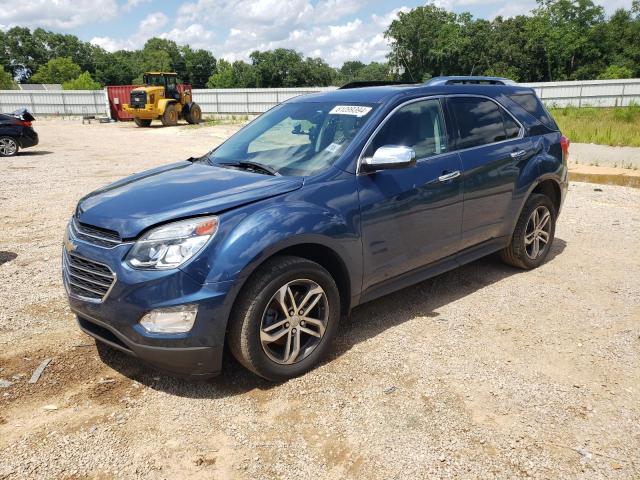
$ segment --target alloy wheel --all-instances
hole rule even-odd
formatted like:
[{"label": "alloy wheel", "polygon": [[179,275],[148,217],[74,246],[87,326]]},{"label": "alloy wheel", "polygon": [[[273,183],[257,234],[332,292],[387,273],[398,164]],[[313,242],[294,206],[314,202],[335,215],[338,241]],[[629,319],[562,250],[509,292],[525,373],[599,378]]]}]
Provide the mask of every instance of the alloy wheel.
[{"label": "alloy wheel", "polygon": [[260,339],[263,350],[270,359],[279,364],[288,365],[298,363],[311,354],[320,343],[325,333],[329,316],[329,306],[326,294],[322,288],[316,282],[306,279],[299,279],[287,283],[277,290],[268,303],[262,317],[260,328]]},{"label": "alloy wheel", "polygon": [[527,223],[525,238],[525,249],[528,257],[534,260],[544,253],[548,245],[550,239],[551,223],[551,214],[547,206],[541,205],[532,212]]},{"label": "alloy wheel", "polygon": [[17,143],[13,140],[9,138],[2,138],[0,141],[0,154],[5,156],[9,156],[15,154],[17,150]]}]

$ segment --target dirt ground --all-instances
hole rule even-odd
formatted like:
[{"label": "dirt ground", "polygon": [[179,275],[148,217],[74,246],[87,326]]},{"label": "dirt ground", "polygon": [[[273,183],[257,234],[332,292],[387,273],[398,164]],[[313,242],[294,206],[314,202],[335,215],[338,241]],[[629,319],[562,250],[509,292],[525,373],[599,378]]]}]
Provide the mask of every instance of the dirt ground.
[{"label": "dirt ground", "polygon": [[[79,121],[45,120],[36,122],[42,144],[0,165],[0,479],[47,478],[80,479],[144,478],[239,479],[357,478],[378,479],[456,478],[640,478],[640,189],[574,182],[558,224],[555,243],[548,262],[535,271],[521,273],[490,257],[362,306],[343,323],[329,360],[310,374],[277,386],[255,378],[229,359],[221,376],[210,381],[192,383],[165,376],[120,353],[101,348],[79,331],[66,305],[60,278],[60,250],[64,227],[79,197],[93,189],[128,174],[205,152],[236,128],[223,126],[137,129],[131,124],[81,125]],[[34,369],[46,358],[53,359],[36,384],[27,383]]]}]

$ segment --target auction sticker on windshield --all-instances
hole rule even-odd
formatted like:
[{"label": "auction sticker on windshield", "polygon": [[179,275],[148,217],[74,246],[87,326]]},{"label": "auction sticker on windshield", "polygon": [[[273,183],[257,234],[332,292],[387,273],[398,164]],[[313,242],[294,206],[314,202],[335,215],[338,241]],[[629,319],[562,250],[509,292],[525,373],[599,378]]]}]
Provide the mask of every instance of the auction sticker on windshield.
[{"label": "auction sticker on windshield", "polygon": [[372,109],[372,107],[362,106],[348,105],[343,106],[336,106],[328,113],[335,115],[350,115],[360,117],[367,115]]}]

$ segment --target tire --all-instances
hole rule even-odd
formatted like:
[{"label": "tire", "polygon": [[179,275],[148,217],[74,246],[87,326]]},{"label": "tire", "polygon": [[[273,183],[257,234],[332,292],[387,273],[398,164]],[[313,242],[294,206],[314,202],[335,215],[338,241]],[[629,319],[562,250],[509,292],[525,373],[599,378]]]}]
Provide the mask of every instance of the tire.
[{"label": "tire", "polygon": [[[532,194],[525,204],[517,223],[509,246],[500,252],[502,260],[509,265],[526,270],[536,268],[544,262],[552,246],[554,238],[557,213],[551,199],[545,195],[539,194]],[[534,228],[537,223],[538,228]],[[537,213],[537,217],[533,216]]]},{"label": "tire", "polygon": [[199,106],[195,103],[192,103],[191,107],[187,116],[186,117],[187,122],[190,124],[199,124],[202,118],[201,110]]},{"label": "tire", "polygon": [[[228,345],[233,355],[244,367],[267,380],[279,382],[299,376],[315,367],[326,355],[335,336],[340,318],[340,299],[337,286],[331,275],[321,266],[314,262],[299,257],[281,256],[269,260],[252,275],[238,296],[231,315],[228,332]],[[303,309],[291,315],[292,297]],[[280,301],[280,293],[289,312],[285,314]],[[311,309],[307,312],[303,311],[305,305]],[[312,336],[307,331],[315,332]],[[296,339],[298,348],[296,352]]]},{"label": "tire", "polygon": [[144,119],[134,118],[134,123],[139,127],[149,127],[151,124],[152,120],[150,119]]},{"label": "tire", "polygon": [[0,157],[10,157],[15,156],[18,152],[20,148],[18,142],[14,138],[7,136],[0,136]]},{"label": "tire", "polygon": [[175,106],[173,103],[166,106],[165,110],[161,118],[162,124],[165,126],[176,126],[178,121],[178,114]]}]

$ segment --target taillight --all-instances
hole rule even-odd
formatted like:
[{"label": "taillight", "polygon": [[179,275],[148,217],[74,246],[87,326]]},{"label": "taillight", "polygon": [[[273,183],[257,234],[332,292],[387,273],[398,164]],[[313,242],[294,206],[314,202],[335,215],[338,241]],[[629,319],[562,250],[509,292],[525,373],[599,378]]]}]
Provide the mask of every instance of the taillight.
[{"label": "taillight", "polygon": [[561,148],[563,155],[563,159],[565,163],[568,161],[569,153],[570,140],[566,137],[565,136],[561,136],[560,141]]},{"label": "taillight", "polygon": [[18,119],[17,124],[24,127],[30,127],[32,126],[32,122],[30,121],[19,120]]}]

